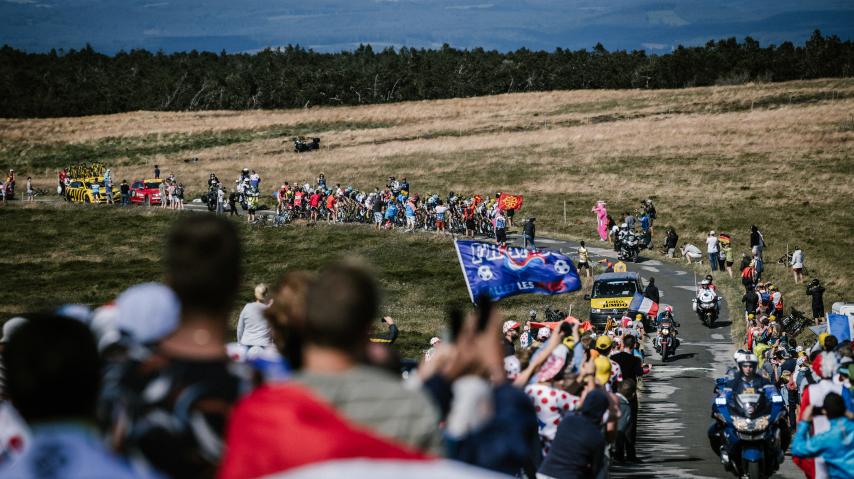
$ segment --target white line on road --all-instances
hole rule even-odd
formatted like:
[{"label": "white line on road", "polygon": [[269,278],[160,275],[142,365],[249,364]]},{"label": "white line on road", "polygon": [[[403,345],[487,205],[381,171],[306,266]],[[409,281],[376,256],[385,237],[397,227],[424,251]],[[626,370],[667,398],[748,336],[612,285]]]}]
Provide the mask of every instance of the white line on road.
[{"label": "white line on road", "polygon": [[641,266],[641,269],[652,272],[658,272],[661,271],[657,268],[649,266]]}]

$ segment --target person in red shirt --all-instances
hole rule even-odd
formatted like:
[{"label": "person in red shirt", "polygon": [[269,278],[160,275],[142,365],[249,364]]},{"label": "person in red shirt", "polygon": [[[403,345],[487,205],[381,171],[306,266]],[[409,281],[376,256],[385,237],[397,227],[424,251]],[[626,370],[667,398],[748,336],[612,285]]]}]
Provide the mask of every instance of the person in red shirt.
[{"label": "person in red shirt", "polygon": [[329,194],[326,199],[326,208],[328,211],[328,216],[329,214],[328,221],[331,222],[335,222],[337,218],[337,199],[334,194]]},{"label": "person in red shirt", "polygon": [[294,199],[293,203],[295,211],[293,214],[298,215],[302,212],[303,206],[303,200],[304,194],[301,190],[297,190],[294,194]]},{"label": "person in red shirt", "polygon": [[314,190],[316,191],[311,195],[309,199],[310,215],[310,221],[317,222],[318,211],[321,199],[321,196],[318,190]]}]

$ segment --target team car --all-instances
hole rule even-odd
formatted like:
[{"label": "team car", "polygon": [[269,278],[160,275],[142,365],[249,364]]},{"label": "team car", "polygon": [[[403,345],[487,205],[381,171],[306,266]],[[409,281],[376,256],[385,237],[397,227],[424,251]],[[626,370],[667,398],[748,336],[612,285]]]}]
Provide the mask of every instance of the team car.
[{"label": "team car", "polygon": [[154,179],[134,180],[130,188],[130,203],[143,204],[148,206],[161,204],[161,199],[159,187],[163,180],[158,178]]},{"label": "team car", "polygon": [[[104,182],[103,177],[91,177],[93,178],[73,179],[65,189],[65,200],[76,203],[107,203],[108,199]],[[119,203],[121,199],[121,195],[118,188],[113,187],[112,194],[114,203]],[[99,192],[96,198],[92,186],[96,182],[99,186]]]}]

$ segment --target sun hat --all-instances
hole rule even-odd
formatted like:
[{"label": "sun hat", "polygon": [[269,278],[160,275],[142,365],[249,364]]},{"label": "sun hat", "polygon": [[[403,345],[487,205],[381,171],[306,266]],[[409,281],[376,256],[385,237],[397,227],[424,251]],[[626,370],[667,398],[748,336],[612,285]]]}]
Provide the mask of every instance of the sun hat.
[{"label": "sun hat", "polygon": [[520,326],[518,322],[512,320],[508,320],[503,323],[502,330],[503,334],[507,334],[507,332],[513,329],[516,329]]},{"label": "sun hat", "polygon": [[601,335],[596,339],[595,348],[599,350],[605,350],[611,347],[613,343],[612,339],[606,335]]},{"label": "sun hat", "polygon": [[596,382],[603,385],[609,383],[611,376],[611,363],[609,359],[603,356],[599,356],[594,359],[595,371],[595,376]]},{"label": "sun hat", "polygon": [[174,331],[178,326],[181,308],[179,300],[172,289],[161,283],[152,282],[135,285],[124,291],[116,300],[117,313],[116,324],[117,329],[130,335],[133,340],[143,344],[156,342]]}]

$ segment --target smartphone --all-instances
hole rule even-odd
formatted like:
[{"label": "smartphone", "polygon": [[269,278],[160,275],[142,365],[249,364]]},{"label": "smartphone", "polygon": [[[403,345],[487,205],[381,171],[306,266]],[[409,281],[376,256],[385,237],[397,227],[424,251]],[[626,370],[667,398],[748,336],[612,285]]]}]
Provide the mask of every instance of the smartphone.
[{"label": "smartphone", "polygon": [[485,295],[480,295],[477,302],[478,314],[477,331],[479,332],[485,330],[488,324],[492,312],[493,304],[489,297]]},{"label": "smartphone", "polygon": [[463,314],[461,310],[456,307],[452,307],[448,312],[448,316],[449,338],[448,336],[449,343],[454,343],[459,336],[463,323]]}]

